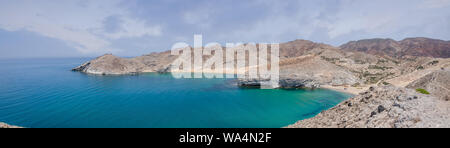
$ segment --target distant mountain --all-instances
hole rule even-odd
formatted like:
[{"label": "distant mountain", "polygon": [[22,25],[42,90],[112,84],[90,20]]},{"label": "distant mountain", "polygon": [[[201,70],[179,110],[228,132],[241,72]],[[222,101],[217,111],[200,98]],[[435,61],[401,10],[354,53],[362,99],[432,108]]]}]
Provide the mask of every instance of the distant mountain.
[{"label": "distant mountain", "polygon": [[386,55],[394,57],[413,56],[431,57],[440,58],[450,58],[450,41],[446,41],[434,39],[426,38],[408,38],[400,41],[396,41],[391,39],[368,39],[356,41],[352,41],[340,46],[341,49],[345,51],[358,51],[376,55],[382,55],[380,56]]},{"label": "distant mountain", "polygon": [[316,43],[311,41],[306,40],[302,40],[298,39],[299,40],[296,40],[280,44],[280,58],[287,58],[298,57],[304,55],[309,51],[313,50],[314,49],[327,49],[336,48],[330,45],[320,43]]}]

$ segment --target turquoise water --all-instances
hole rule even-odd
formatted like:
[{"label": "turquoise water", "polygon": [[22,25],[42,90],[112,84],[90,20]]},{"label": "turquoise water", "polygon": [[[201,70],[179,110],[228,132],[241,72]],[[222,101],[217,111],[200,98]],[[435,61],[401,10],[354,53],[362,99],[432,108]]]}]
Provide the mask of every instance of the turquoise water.
[{"label": "turquoise water", "polygon": [[147,127],[216,128],[239,128],[282,127],[294,123],[299,120],[311,117],[326,109],[330,108],[349,97],[350,95],[328,90],[280,90],[242,89],[237,87],[234,79],[173,79],[170,74],[145,74],[134,76],[101,76],[89,75],[70,71],[70,69],[88,60],[80,58],[74,59],[38,59],[0,60],[0,122],[4,122],[25,127],[41,127],[45,128],[62,127]]}]

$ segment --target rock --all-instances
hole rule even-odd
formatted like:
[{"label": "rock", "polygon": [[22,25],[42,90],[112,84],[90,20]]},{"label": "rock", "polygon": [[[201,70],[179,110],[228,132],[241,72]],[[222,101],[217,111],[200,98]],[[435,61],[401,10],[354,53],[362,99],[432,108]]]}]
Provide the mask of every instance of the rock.
[{"label": "rock", "polygon": [[81,72],[85,70],[90,64],[90,62],[87,62],[77,67],[72,69],[72,71],[77,71]]},{"label": "rock", "polygon": [[5,123],[0,122],[0,128],[21,128],[21,127],[9,125]]},{"label": "rock", "polygon": [[382,105],[379,105],[377,109],[378,113],[380,113],[386,110]]},{"label": "rock", "polygon": [[[287,78],[279,80],[279,84],[280,88],[291,89],[297,89],[306,88],[313,89],[320,88],[320,84],[314,80],[310,79],[294,79]],[[238,86],[243,87],[260,87],[261,85],[261,81],[266,81],[268,80],[250,79],[239,79],[238,82]]]},{"label": "rock", "polygon": [[[374,90],[365,95],[358,95],[328,110],[324,111],[312,118],[303,120],[289,126],[291,128],[328,128],[332,127],[337,128],[350,128],[354,127],[361,128],[369,127],[376,128],[389,128],[434,127],[450,127],[450,115],[448,112],[449,104],[432,96],[420,94],[412,89],[403,88],[391,86],[374,87]],[[370,94],[374,96],[380,96],[366,101],[366,103],[358,100],[365,100],[366,96]],[[408,98],[414,98],[414,95],[421,99],[416,99],[408,100]],[[381,104],[392,104],[391,106],[379,105]],[[351,106],[347,105],[352,102]]]},{"label": "rock", "polygon": [[372,113],[371,111],[370,117],[372,117],[376,115],[378,113],[374,111]]},{"label": "rock", "polygon": [[261,85],[261,81],[257,79],[238,79],[238,83],[237,83],[239,87],[258,87],[258,89]]}]

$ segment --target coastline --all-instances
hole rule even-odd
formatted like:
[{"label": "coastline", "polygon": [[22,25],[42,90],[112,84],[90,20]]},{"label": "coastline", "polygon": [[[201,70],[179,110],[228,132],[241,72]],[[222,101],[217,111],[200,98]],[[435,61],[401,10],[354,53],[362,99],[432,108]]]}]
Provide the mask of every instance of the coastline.
[{"label": "coastline", "polygon": [[344,93],[352,94],[353,95],[357,95],[369,89],[370,87],[371,86],[361,87],[354,87],[340,86],[324,85],[322,85],[321,88],[328,89],[341,92]]}]

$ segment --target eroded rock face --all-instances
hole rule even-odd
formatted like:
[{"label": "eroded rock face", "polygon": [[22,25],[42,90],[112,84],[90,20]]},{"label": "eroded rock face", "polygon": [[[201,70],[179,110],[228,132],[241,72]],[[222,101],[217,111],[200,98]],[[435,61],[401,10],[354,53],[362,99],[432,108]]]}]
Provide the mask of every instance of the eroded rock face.
[{"label": "eroded rock face", "polygon": [[[311,79],[297,79],[285,78],[281,78],[279,81],[279,88],[292,89],[311,88],[311,89],[320,88],[320,83],[315,80]],[[250,79],[239,79],[238,82],[238,86],[241,87],[257,87],[257,88],[261,86],[261,81],[266,81],[268,80]]]},{"label": "eroded rock face", "polygon": [[341,103],[330,110],[324,111],[315,117],[301,121],[289,126],[292,128],[347,128],[398,128],[421,127],[450,127],[450,123],[449,104],[442,104],[443,102],[432,96],[420,94],[411,89],[401,88],[390,86],[385,86],[383,87],[373,88],[350,99]]},{"label": "eroded rock face", "polygon": [[430,74],[427,75],[413,82],[406,86],[407,88],[416,89],[424,89],[429,92],[431,93],[429,94],[435,96],[441,100],[448,101],[449,101],[450,91],[450,70],[444,70],[446,69],[442,70],[439,70]]}]

